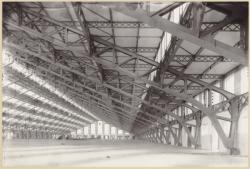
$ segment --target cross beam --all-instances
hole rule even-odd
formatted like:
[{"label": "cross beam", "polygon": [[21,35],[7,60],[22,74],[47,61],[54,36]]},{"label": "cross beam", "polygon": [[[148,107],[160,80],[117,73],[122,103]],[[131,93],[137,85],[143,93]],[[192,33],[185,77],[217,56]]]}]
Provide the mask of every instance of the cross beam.
[{"label": "cross beam", "polygon": [[248,63],[247,55],[246,51],[233,47],[219,41],[212,39],[200,38],[194,35],[193,32],[185,27],[162,18],[159,16],[155,16],[151,17],[146,14],[146,12],[140,9],[133,10],[127,7],[126,5],[119,3],[120,4],[115,4],[109,5],[110,8],[119,12],[121,12],[126,15],[134,18],[141,22],[146,23],[154,27],[170,33],[173,35],[197,45],[203,47],[221,55],[234,61],[242,64],[243,65],[247,65]]},{"label": "cross beam", "polygon": [[[189,98],[187,98],[187,96],[180,94],[178,94],[168,89],[164,89],[165,92],[166,90],[166,92],[178,97],[179,97],[189,102],[190,101],[195,105],[198,107],[202,106],[201,107],[204,111],[205,112],[209,114],[210,111],[206,109],[201,105],[200,105],[196,102],[194,102],[196,101]],[[112,87],[110,86],[108,87],[112,89]],[[161,88],[157,87],[155,88],[159,89]],[[217,128],[219,131],[220,127],[219,129],[217,125]],[[107,86],[105,83],[104,86]],[[122,91],[119,92],[123,93]],[[226,142],[226,140],[223,141]],[[133,55],[135,56],[134,53]],[[75,73],[78,74],[80,73]],[[147,61],[149,61],[148,59]],[[157,107],[156,109],[158,109]]]},{"label": "cross beam", "polygon": [[[166,89],[162,90],[158,85],[154,85],[154,87],[165,92],[178,97],[187,101],[188,102],[190,102],[201,109],[202,110],[207,113],[210,118],[213,118],[213,122],[215,119],[209,113],[212,111],[207,108],[206,108],[200,103],[194,99],[190,98],[185,95],[180,93],[176,93],[176,92],[170,89]],[[141,102],[156,109],[163,112],[166,112],[166,110],[153,105],[152,105],[146,101],[145,101],[140,98],[135,97],[121,90],[107,84],[103,84],[103,86],[110,88],[110,89],[121,93],[129,97],[132,97],[137,99],[139,101],[143,101]],[[188,134],[191,140],[193,139],[187,128],[186,127],[178,116],[174,114],[171,111],[167,111],[169,115],[173,116],[175,118],[181,123]],[[226,141],[227,141],[226,138],[225,134],[222,129],[218,122],[219,121],[215,121],[216,126],[215,126],[217,130],[223,134],[219,135],[222,137],[224,142],[225,142],[225,146],[227,144]],[[92,78],[88,77],[85,75],[79,72],[71,70],[64,66],[57,63],[54,63],[57,65],[61,67],[77,74],[86,78],[91,79],[95,81],[97,81]],[[46,61],[50,61],[43,56],[36,54],[35,53],[30,51],[25,51],[27,52]],[[11,45],[8,45],[8,47],[17,48],[15,49],[20,49],[20,47]],[[194,140],[192,141],[195,145]],[[24,49],[21,50],[24,51]]]}]

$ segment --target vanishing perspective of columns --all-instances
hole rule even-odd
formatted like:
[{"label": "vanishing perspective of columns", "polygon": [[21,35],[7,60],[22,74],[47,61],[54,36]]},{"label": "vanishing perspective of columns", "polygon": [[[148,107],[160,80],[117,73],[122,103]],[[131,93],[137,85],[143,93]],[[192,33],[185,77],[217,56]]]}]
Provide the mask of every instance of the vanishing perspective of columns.
[{"label": "vanishing perspective of columns", "polygon": [[[248,2],[163,2],[143,1],[139,2],[9,2],[3,2],[2,45],[3,80],[2,89],[2,118],[3,143],[14,145],[23,145],[41,141],[55,143],[60,143],[64,146],[69,143],[80,145],[85,144],[95,149],[99,146],[90,146],[100,143],[101,147],[118,150],[119,143],[134,144],[138,144],[138,149],[145,151],[140,145],[150,144],[146,148],[154,148],[158,150],[158,146],[166,146],[166,150],[173,147],[173,152],[187,150],[199,154],[199,152],[220,153],[244,158],[248,156],[247,148],[248,144],[248,61]],[[79,163],[86,161],[91,163],[97,159],[81,159]],[[103,155],[108,159],[116,160],[113,155],[107,154]],[[125,146],[120,148],[128,151],[132,149]],[[97,153],[87,158],[93,158]],[[92,152],[99,152],[101,148]]]}]

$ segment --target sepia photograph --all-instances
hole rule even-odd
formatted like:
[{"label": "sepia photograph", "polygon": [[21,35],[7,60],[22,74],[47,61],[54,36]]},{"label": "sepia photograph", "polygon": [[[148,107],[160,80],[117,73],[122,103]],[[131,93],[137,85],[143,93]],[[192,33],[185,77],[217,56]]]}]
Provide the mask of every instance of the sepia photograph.
[{"label": "sepia photograph", "polygon": [[48,2],[35,0],[26,2],[2,2],[2,167],[9,167],[154,167],[248,167],[248,37],[249,23],[248,2],[226,1],[222,2],[156,1],[111,1],[107,2],[97,1],[60,1]]}]

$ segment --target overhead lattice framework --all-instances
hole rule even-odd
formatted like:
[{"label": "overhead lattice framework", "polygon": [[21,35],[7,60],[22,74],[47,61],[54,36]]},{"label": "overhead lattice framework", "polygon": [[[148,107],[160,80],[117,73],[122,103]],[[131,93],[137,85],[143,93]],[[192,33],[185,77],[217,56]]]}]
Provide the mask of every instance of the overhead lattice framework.
[{"label": "overhead lattice framework", "polygon": [[[206,116],[212,121],[224,144],[228,148],[233,148],[232,139],[224,133],[218,121],[219,117],[214,113],[232,102],[246,98],[246,95],[238,96],[215,85],[223,79],[228,74],[234,70],[247,65],[247,38],[248,3],[242,3],[158,3],[149,2],[135,3],[58,3],[24,2],[26,3],[4,3],[3,37],[4,55],[4,96],[4,111],[3,118],[5,127],[18,127],[16,121],[23,120],[21,126],[36,127],[41,123],[45,130],[70,131],[79,128],[96,120],[101,119],[138,136],[157,126],[162,125],[172,130],[178,123],[187,133],[193,145],[198,145],[197,140],[188,130],[189,125],[198,126],[197,122],[191,125],[188,121]],[[218,93],[225,101],[216,105],[212,105],[211,98],[209,104],[199,102],[195,98],[198,94],[209,91]],[[182,106],[193,112],[186,115],[177,113]],[[22,112],[16,114],[12,110],[18,110]],[[240,104],[245,106],[247,99]],[[34,122],[37,126],[29,125]],[[45,118],[53,119],[51,122]],[[18,101],[23,102],[19,106]],[[42,113],[37,114],[38,110]]]}]

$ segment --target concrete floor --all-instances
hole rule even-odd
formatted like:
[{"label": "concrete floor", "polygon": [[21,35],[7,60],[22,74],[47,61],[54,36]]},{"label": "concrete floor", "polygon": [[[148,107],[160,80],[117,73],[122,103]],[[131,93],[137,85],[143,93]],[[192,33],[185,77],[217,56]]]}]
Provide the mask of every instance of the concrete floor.
[{"label": "concrete floor", "polygon": [[5,140],[3,148],[3,162],[4,166],[76,166],[95,167],[93,166],[102,167],[115,166],[126,167],[141,167],[145,166],[148,167],[179,166],[247,166],[248,161],[248,157],[232,156],[222,154],[209,152],[205,150],[195,150],[186,148],[182,148],[161,144],[157,144],[134,140],[109,140],[111,141],[103,140]]}]

